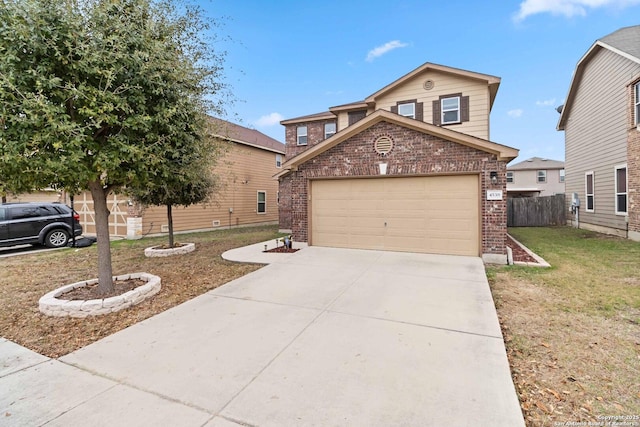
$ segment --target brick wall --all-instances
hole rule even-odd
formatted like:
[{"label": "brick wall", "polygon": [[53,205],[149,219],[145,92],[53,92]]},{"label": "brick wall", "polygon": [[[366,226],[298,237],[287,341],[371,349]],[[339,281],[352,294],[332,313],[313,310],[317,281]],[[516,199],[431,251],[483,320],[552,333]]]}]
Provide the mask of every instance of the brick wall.
[{"label": "brick wall", "polygon": [[279,180],[278,201],[279,223],[279,230],[292,230],[292,203],[291,184],[291,180],[286,177]]},{"label": "brick wall", "polygon": [[[382,161],[388,164],[387,176],[449,175],[459,173],[479,173],[481,188],[481,226],[482,254],[506,254],[505,242],[506,236],[506,163],[498,160],[494,155],[433,136],[385,122],[381,122],[299,166],[298,170],[283,178],[283,182],[288,182],[291,186],[291,227],[295,241],[308,241],[308,202],[309,180],[314,178],[335,177],[379,176],[378,164]],[[383,135],[391,138],[395,142],[392,151],[383,157],[374,151],[374,140]],[[486,189],[501,189],[505,197],[500,201],[485,201]],[[490,183],[490,174],[493,170],[497,173],[499,181],[495,186]]]},{"label": "brick wall", "polygon": [[[324,125],[327,123],[336,122],[336,119],[330,119],[307,122],[302,122],[294,124],[285,125],[285,148],[286,158],[290,159],[324,140]],[[300,126],[307,126],[307,145],[299,146],[297,144],[297,128]]]}]

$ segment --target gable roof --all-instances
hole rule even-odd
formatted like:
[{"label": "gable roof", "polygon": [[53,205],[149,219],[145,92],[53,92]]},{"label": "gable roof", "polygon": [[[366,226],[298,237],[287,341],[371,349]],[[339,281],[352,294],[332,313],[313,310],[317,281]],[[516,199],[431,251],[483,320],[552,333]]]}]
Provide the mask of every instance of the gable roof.
[{"label": "gable roof", "polygon": [[375,107],[376,99],[403,84],[418,75],[426,72],[430,70],[451,74],[466,78],[483,81],[488,85],[490,97],[489,111],[492,108],[498,89],[501,79],[498,77],[427,62],[367,97],[366,99],[336,106],[330,107],[328,112],[313,114],[284,120],[279,123],[283,125],[308,121],[332,118],[327,114],[332,114],[340,111],[373,108]]},{"label": "gable roof", "polygon": [[496,155],[498,160],[509,161],[517,157],[519,150],[513,148],[439,126],[406,117],[384,110],[378,110],[335,134],[329,138],[288,160],[283,165],[283,170],[274,177],[283,176],[296,169],[300,165],[336,146],[349,138],[358,134],[376,124],[383,121],[439,137],[443,139],[457,143]]},{"label": "gable roof", "polygon": [[626,58],[631,61],[640,64],[640,25],[635,26],[624,27],[596,41],[578,62],[573,74],[566,100],[561,112],[557,127],[557,130],[564,130],[568,116],[574,100],[578,85],[584,73],[584,69],[593,56],[602,49],[606,49]]},{"label": "gable roof", "polygon": [[209,119],[213,126],[213,136],[231,141],[237,143],[263,149],[281,154],[285,154],[285,145],[278,141],[254,129],[250,129],[218,118],[210,117]]},{"label": "gable roof", "polygon": [[427,62],[367,97],[364,102],[369,103],[374,103],[376,99],[392,90],[418,75],[431,70],[459,76],[466,78],[483,81],[487,83],[490,93],[490,103],[489,110],[493,105],[501,79],[495,76],[470,71]]},{"label": "gable roof", "polygon": [[533,157],[509,166],[506,169],[510,171],[527,170],[554,169],[562,169],[565,167],[563,161],[559,161],[537,157]]}]

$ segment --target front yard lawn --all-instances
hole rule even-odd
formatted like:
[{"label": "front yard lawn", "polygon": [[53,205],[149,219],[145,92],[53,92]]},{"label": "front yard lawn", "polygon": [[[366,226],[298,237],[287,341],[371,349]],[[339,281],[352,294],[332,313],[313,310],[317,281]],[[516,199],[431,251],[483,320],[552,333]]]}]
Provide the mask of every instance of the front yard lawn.
[{"label": "front yard lawn", "polygon": [[54,358],[64,355],[215,288],[261,267],[257,265],[238,264],[225,261],[219,256],[226,250],[272,239],[278,238],[277,225],[181,235],[176,235],[176,242],[195,242],[196,250],[188,254],[161,258],[148,258],[144,256],[144,248],[166,243],[167,237],[112,241],[112,262],[114,275],[138,272],[145,272],[160,276],[162,281],[162,290],[152,298],[133,307],[116,313],[82,319],[46,317],[38,311],[38,301],[41,296],[63,285],[97,277],[97,246],[37,253],[0,259],[0,337],[6,338],[41,354]]},{"label": "front yard lawn", "polygon": [[487,271],[505,340],[513,378],[528,426],[548,426],[565,425],[569,422],[604,422],[606,416],[629,416],[608,421],[640,423],[640,402],[640,243],[569,227],[552,228],[509,228],[512,235],[552,265],[549,269],[517,266],[488,267]]}]

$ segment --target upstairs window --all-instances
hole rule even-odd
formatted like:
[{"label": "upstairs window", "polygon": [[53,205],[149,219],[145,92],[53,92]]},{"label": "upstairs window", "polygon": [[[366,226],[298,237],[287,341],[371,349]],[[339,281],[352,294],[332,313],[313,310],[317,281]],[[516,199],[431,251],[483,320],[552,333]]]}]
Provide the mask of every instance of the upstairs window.
[{"label": "upstairs window", "polygon": [[398,107],[398,113],[399,115],[415,119],[416,117],[416,112],[415,103],[405,103],[403,104],[399,104]]},{"label": "upstairs window", "polygon": [[366,116],[366,110],[362,110],[358,111],[348,112],[348,125],[350,126],[360,120],[365,118]]},{"label": "upstairs window", "polygon": [[565,181],[565,169],[560,169],[559,172],[559,181],[560,183],[564,183]]},{"label": "upstairs window", "polygon": [[634,112],[635,124],[636,126],[640,125],[640,82],[639,82],[634,85],[634,107],[635,105]]},{"label": "upstairs window", "polygon": [[337,123],[334,122],[330,123],[326,123],[324,126],[324,138],[327,139],[334,135],[336,132],[336,124]]},{"label": "upstairs window", "polygon": [[469,96],[465,96],[461,93],[453,93],[455,94],[441,95],[438,100],[434,100],[432,104],[433,124],[440,126],[441,125],[447,125],[458,124],[470,121],[469,102]]},{"label": "upstairs window", "polygon": [[621,215],[627,215],[627,165],[615,166],[615,189],[616,193],[615,208],[615,213]]},{"label": "upstairs window", "polygon": [[453,97],[449,98],[443,98],[441,101],[441,110],[442,114],[441,123],[444,124],[448,124],[457,123],[461,122],[460,117],[460,97]]},{"label": "upstairs window", "polygon": [[513,183],[514,181],[514,172],[513,172],[509,171],[511,172],[506,172],[506,182],[509,183]]},{"label": "upstairs window", "polygon": [[538,170],[537,173],[537,182],[540,183],[546,183],[547,179],[547,171],[545,170]]},{"label": "upstairs window", "polygon": [[283,158],[281,154],[276,154],[276,167],[281,169],[282,163]]},{"label": "upstairs window", "polygon": [[585,175],[585,185],[586,203],[585,210],[588,212],[594,212],[594,172],[587,172]]},{"label": "upstairs window", "polygon": [[307,145],[307,126],[298,126],[297,129],[297,145]]}]

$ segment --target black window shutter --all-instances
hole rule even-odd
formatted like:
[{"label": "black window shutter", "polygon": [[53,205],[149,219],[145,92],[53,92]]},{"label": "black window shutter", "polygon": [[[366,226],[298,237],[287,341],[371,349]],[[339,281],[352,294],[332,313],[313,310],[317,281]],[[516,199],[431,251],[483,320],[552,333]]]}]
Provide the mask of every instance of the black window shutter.
[{"label": "black window shutter", "polygon": [[432,102],[433,118],[433,124],[439,126],[441,125],[441,107],[440,100],[435,100]]},{"label": "black window shutter", "polygon": [[391,106],[391,112],[397,114],[398,114],[398,107],[396,104],[395,106]]},{"label": "black window shutter", "polygon": [[415,119],[420,121],[424,121],[424,110],[423,103],[421,102],[415,104]]},{"label": "black window shutter", "polygon": [[460,118],[461,122],[466,122],[470,120],[469,105],[469,96],[462,96],[461,99],[461,114]]}]

